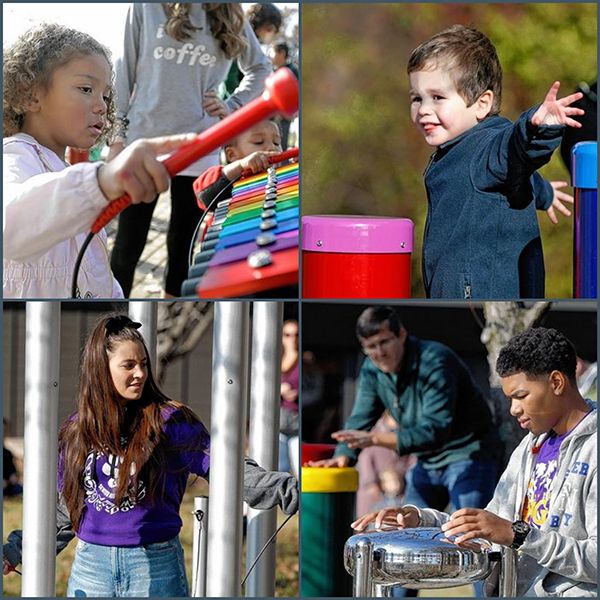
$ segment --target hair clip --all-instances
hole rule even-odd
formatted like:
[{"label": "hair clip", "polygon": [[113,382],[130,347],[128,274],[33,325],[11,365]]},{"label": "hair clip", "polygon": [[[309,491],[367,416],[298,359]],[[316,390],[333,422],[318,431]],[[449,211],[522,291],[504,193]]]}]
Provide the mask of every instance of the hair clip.
[{"label": "hair clip", "polygon": [[120,315],[111,317],[106,321],[105,326],[106,331],[110,335],[116,334],[125,328],[129,328],[138,329],[142,327],[142,324],[134,321],[126,315]]}]

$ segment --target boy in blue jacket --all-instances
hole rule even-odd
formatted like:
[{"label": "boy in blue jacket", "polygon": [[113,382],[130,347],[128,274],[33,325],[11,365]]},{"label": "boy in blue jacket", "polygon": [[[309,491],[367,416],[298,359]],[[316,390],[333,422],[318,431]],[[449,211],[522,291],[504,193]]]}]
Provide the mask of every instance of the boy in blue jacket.
[{"label": "boy in blue jacket", "polygon": [[436,148],[424,173],[428,202],[428,213],[425,227],[423,253],[423,277],[427,297],[468,299],[535,298],[544,296],[544,263],[535,207],[547,210],[552,221],[556,222],[554,209],[570,214],[561,201],[572,201],[571,197],[558,190],[566,183],[545,181],[536,171],[550,160],[553,151],[559,145],[566,126],[581,127],[573,116],[583,114],[583,110],[569,106],[581,98],[580,92],[557,100],[559,81],[553,84],[542,104],[527,111],[514,123],[499,115],[501,96],[502,71],[494,46],[485,35],[474,29],[456,25],[429,39],[414,50],[407,64],[410,84],[411,119],[424,136],[426,143]]}]

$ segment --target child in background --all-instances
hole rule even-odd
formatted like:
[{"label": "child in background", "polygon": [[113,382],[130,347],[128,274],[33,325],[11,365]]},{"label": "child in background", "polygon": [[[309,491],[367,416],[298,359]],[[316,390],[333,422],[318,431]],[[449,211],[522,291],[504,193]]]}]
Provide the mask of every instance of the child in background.
[{"label": "child in background", "polygon": [[427,296],[441,298],[535,298],[544,296],[544,268],[541,242],[535,208],[547,210],[552,221],[557,222],[553,208],[567,215],[571,214],[560,201],[573,202],[571,197],[559,191],[567,183],[545,181],[535,171],[549,161],[566,127],[581,127],[572,117],[583,114],[582,110],[569,106],[582,97],[579,92],[557,100],[559,81],[553,84],[542,104],[524,113],[514,124],[499,115],[502,83],[502,71],[494,46],[485,35],[474,29],[456,25],[432,37],[413,51],[408,64],[410,86],[411,118],[428,144],[436,148],[424,174],[429,208],[425,227],[423,247],[423,278]]},{"label": "child in background", "polygon": [[263,120],[247,130],[224,147],[224,151],[227,165],[211,167],[200,176],[194,184],[200,207],[204,210],[218,196],[220,200],[229,198],[233,184],[242,174],[247,169],[255,173],[266,171],[270,165],[269,157],[282,152],[281,138],[277,124],[271,120]]},{"label": "child in background", "polygon": [[[169,180],[166,169],[157,159],[157,155],[171,152],[194,137],[190,134],[139,141],[109,163],[82,163],[71,166],[64,161],[66,146],[87,149],[105,140],[110,134],[115,120],[110,52],[89,35],[55,24],[45,24],[28,31],[3,53],[3,118],[4,134],[3,145],[4,267],[3,290],[4,298],[62,298],[70,296],[71,279],[78,252],[93,222],[110,201],[128,193],[133,203],[151,202],[158,193],[167,189]],[[106,250],[106,235],[103,231],[92,240],[83,260],[78,281],[79,296],[89,298],[123,297],[121,289],[111,273]]]}]

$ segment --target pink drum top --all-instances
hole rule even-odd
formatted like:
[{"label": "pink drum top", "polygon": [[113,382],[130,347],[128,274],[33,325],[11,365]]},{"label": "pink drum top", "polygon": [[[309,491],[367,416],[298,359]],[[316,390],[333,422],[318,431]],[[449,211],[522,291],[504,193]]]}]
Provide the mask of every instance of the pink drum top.
[{"label": "pink drum top", "polygon": [[312,215],[302,217],[302,247],[304,251],[350,253],[411,253],[413,249],[413,235],[414,225],[411,219],[370,216],[348,215]]}]

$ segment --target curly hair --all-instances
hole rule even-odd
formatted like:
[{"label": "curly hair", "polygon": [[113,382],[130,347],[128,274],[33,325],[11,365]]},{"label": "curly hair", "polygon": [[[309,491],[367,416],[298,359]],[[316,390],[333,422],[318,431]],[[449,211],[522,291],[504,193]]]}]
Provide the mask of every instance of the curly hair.
[{"label": "curly hair", "polygon": [[501,378],[521,373],[534,377],[547,374],[555,370],[564,373],[571,381],[575,382],[576,362],[577,358],[576,351],[572,343],[561,333],[555,329],[538,327],[526,330],[516,335],[501,349],[496,364],[496,371]]},{"label": "curly hair", "polygon": [[[27,30],[14,44],[3,51],[3,125],[5,138],[22,130],[27,106],[34,100],[34,91],[37,87],[47,91],[51,84],[53,74],[57,68],[65,65],[75,58],[97,54],[105,58],[112,72],[111,52],[88,34],[57,24],[45,23]],[[111,90],[108,97],[104,130],[95,145],[101,144],[111,136],[115,121],[115,111],[113,81],[111,81]]]},{"label": "curly hair", "polygon": [[[203,8],[206,12],[212,36],[219,42],[220,48],[228,59],[234,59],[241,55],[248,43],[243,35],[244,15],[241,6],[236,3],[202,3]],[[197,28],[190,21],[190,3],[163,3],[162,6],[166,16],[165,30],[168,35],[181,42],[190,39]]]},{"label": "curly hair", "polygon": [[455,25],[436,34],[417,47],[410,56],[407,68],[408,73],[440,67],[448,69],[458,92],[469,107],[486,91],[490,90],[495,94],[489,116],[500,113],[502,89],[502,70],[495,47],[486,35],[476,29],[459,25]]}]

